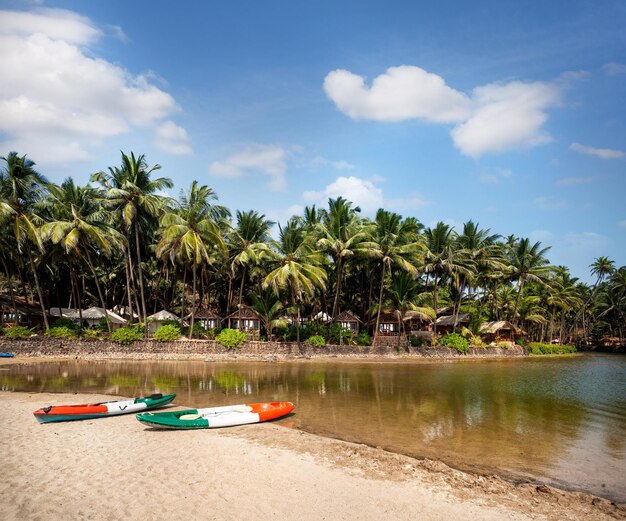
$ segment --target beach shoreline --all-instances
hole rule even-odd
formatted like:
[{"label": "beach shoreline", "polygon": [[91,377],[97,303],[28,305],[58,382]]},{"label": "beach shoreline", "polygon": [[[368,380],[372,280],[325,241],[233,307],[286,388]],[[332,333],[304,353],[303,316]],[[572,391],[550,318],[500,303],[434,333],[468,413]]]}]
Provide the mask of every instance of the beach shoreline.
[{"label": "beach shoreline", "polygon": [[206,431],[157,431],[145,428],[131,416],[41,425],[31,415],[36,408],[53,403],[82,403],[111,399],[105,395],[70,395],[0,392],[1,438],[9,441],[3,460],[6,478],[0,485],[4,500],[0,505],[1,519],[56,518],[122,519],[144,517],[152,519],[325,519],[443,519],[454,518],[499,519],[625,519],[625,507],[585,493],[565,491],[545,485],[513,483],[494,475],[486,476],[460,471],[434,460],[421,460],[364,445],[327,438],[290,428],[289,418],[274,423]]}]

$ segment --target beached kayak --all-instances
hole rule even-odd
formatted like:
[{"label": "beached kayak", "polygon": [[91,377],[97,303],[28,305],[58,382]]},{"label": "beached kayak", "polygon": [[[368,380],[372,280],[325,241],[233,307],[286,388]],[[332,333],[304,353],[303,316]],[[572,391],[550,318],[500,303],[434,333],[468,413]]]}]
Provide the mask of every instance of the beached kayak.
[{"label": "beached kayak", "polygon": [[10,358],[14,357],[14,354],[5,352],[1,352],[3,353],[0,353],[0,358]]},{"label": "beached kayak", "polygon": [[51,406],[39,409],[33,413],[38,421],[42,423],[88,419],[98,418],[131,413],[135,413],[164,406],[172,402],[176,395],[174,394],[165,395],[159,394],[152,394],[151,396],[117,401],[106,402],[95,404],[67,405]]},{"label": "beached kayak", "polygon": [[246,404],[170,412],[137,414],[136,418],[141,422],[152,427],[168,429],[200,429],[224,427],[255,423],[271,420],[287,415],[295,408],[291,402],[266,402],[262,403]]}]

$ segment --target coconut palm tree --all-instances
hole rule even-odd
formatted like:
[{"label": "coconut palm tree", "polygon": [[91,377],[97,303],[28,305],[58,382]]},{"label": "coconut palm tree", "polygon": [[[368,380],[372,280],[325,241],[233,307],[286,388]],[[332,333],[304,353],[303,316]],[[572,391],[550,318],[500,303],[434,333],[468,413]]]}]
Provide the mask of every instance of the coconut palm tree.
[{"label": "coconut palm tree", "polygon": [[[90,186],[76,186],[71,178],[67,178],[60,186],[50,186],[48,197],[44,203],[49,209],[52,220],[44,224],[41,228],[42,237],[51,240],[53,244],[61,246],[64,252],[68,256],[74,282],[76,282],[75,272],[72,267],[75,262],[86,261],[94,280],[102,308],[106,309],[106,302],[98,278],[92,256],[91,251],[98,255],[110,256],[114,251],[123,249],[126,241],[123,235],[105,222],[106,212],[98,203],[97,190]],[[107,320],[107,327],[111,333],[111,326]]]},{"label": "coconut palm tree", "polygon": [[189,338],[193,337],[194,319],[196,308],[197,273],[198,267],[212,264],[217,254],[226,254],[226,246],[223,240],[218,224],[213,220],[212,202],[216,197],[214,191],[206,185],[199,186],[197,181],[193,181],[188,192],[181,194],[180,204],[175,210],[166,212],[160,219],[160,223],[163,228],[162,237],[157,246],[156,253],[158,257],[168,257],[173,262],[177,261],[192,268],[192,300]]},{"label": "coconut palm tree", "polygon": [[371,235],[371,242],[376,248],[369,248],[369,254],[377,260],[380,268],[380,283],[377,315],[374,336],[378,336],[380,320],[380,316],[382,309],[386,274],[393,275],[393,270],[397,268],[407,272],[415,277],[418,273],[418,266],[422,265],[425,248],[418,234],[422,226],[415,218],[408,218],[404,220],[400,215],[379,208],[372,226]]},{"label": "coconut palm tree", "polygon": [[0,223],[4,222],[8,223],[19,253],[26,253],[29,265],[36,287],[46,331],[49,327],[45,305],[31,246],[42,252],[43,247],[38,227],[42,224],[42,220],[34,211],[35,205],[44,197],[48,187],[48,182],[46,178],[34,169],[35,163],[24,155],[20,157],[16,152],[11,152],[5,157],[0,158],[5,162],[5,166],[0,170]]},{"label": "coconut palm tree", "polygon": [[280,299],[271,288],[266,288],[251,294],[252,303],[251,308],[261,317],[267,333],[268,340],[271,340],[272,336],[272,330],[278,318],[283,311],[284,307]]},{"label": "coconut palm tree", "polygon": [[[91,181],[100,183],[106,189],[106,200],[109,206],[116,214],[127,233],[130,243],[134,234],[136,260],[141,300],[141,314],[143,322],[147,322],[147,314],[142,269],[140,230],[150,221],[158,218],[170,202],[169,198],[162,196],[159,192],[173,186],[171,179],[164,177],[152,179],[151,174],[160,169],[160,165],[149,166],[143,154],[136,157],[132,151],[129,156],[122,152],[122,167],[110,167],[107,172],[102,171],[91,175]],[[130,245],[126,251],[130,275],[127,279],[130,305],[130,287],[133,270]]]},{"label": "coconut palm tree", "polygon": [[278,297],[281,290],[285,290],[290,297],[293,306],[297,311],[296,331],[298,345],[300,341],[300,317],[302,304],[307,297],[312,297],[317,289],[325,291],[327,275],[321,266],[324,257],[314,246],[301,227],[295,220],[290,220],[284,228],[279,225],[279,239],[274,245],[274,251],[273,269],[268,273],[263,282],[263,287],[270,287]]}]

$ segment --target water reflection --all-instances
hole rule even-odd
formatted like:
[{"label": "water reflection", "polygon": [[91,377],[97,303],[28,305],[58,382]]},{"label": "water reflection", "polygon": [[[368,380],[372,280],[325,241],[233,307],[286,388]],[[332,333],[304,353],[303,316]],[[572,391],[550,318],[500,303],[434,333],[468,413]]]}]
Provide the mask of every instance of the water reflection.
[{"label": "water reflection", "polygon": [[270,363],[136,362],[123,361],[51,363],[13,366],[0,374],[1,389],[35,392],[89,392],[135,396],[153,392],[178,393],[177,404],[195,407],[255,401],[290,400],[296,404],[296,415],[289,419],[298,428],[328,436],[364,443],[415,456],[437,458],[458,467],[486,472],[503,471],[517,477],[542,478],[623,501],[626,497],[626,489],[622,477],[625,462],[626,416],[626,357],[593,356],[584,358],[456,363]]}]

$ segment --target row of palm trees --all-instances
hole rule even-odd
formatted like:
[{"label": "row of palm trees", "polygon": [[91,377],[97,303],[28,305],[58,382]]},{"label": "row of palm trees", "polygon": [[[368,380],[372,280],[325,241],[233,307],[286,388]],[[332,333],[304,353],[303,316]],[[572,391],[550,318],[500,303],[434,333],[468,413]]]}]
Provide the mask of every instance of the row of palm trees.
[{"label": "row of palm trees", "polygon": [[121,153],[121,165],[93,174],[89,185],[77,186],[71,178],[56,186],[36,170],[33,160],[13,152],[2,158],[0,173],[0,250],[5,292],[39,302],[47,329],[46,307],[83,307],[86,302],[118,310],[143,322],[158,308],[177,310],[181,317],[190,315],[192,335],[196,310],[210,307],[224,316],[247,304],[261,315],[269,334],[277,318],[291,314],[297,324],[303,314],[310,316],[323,312],[335,317],[345,310],[354,311],[378,333],[382,311],[393,310],[401,321],[411,310],[415,316],[433,319],[444,306],[458,319],[462,312],[472,314],[471,330],[486,320],[508,320],[525,329],[534,340],[624,338],[626,303],[626,267],[617,268],[611,260],[600,256],[590,267],[596,281],[591,287],[572,277],[566,267],[550,265],[547,248],[526,238],[498,235],[470,220],[459,231],[441,221],[429,229],[417,220],[380,208],[373,219],[362,216],[359,208],[343,197],[328,200],[328,208],[308,207],[272,232],[276,224],[255,210],[231,212],[219,203],[215,191],[195,181],[176,200],[163,192],[174,187],[170,178],[157,176],[160,165],[150,166],[143,155]]}]

